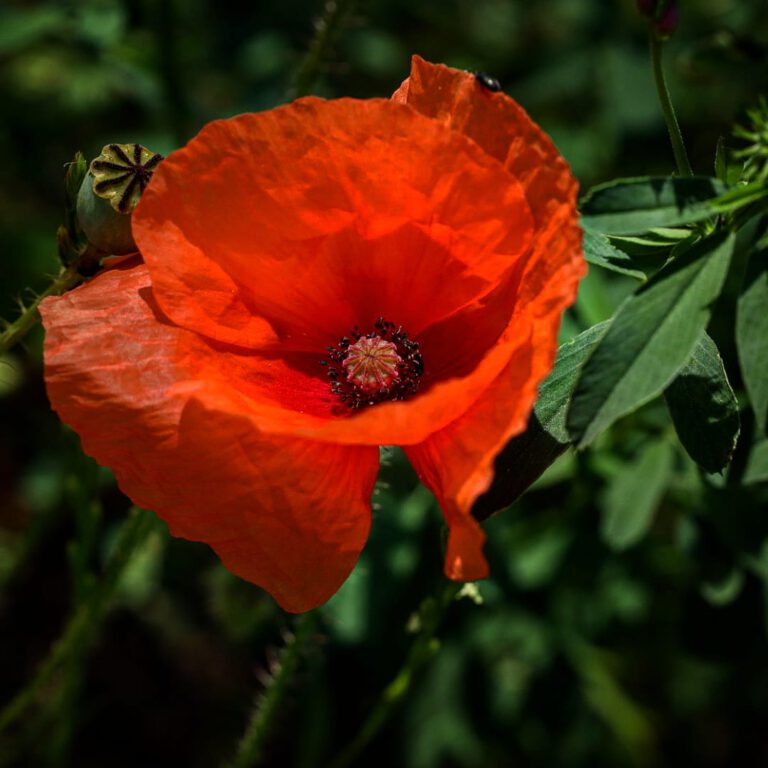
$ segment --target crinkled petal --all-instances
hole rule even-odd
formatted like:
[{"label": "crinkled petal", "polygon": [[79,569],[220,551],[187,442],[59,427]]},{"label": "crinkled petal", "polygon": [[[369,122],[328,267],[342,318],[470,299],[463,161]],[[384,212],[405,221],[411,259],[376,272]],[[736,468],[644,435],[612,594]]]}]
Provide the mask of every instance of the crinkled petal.
[{"label": "crinkled petal", "polygon": [[380,316],[408,327],[411,335],[483,296],[529,249],[533,222],[521,185],[502,165],[464,136],[406,106],[382,99],[325,101],[309,97],[277,109],[212,123],[184,148],[172,154],[158,168],[133,217],[134,236],[149,267],[158,304],[174,322],[218,340],[254,349],[286,344],[309,351],[321,344],[333,344],[356,323],[363,327]]},{"label": "crinkled petal", "polygon": [[[247,378],[248,358],[208,344],[195,335],[168,322],[154,303],[146,267],[128,265],[103,273],[91,282],[63,296],[46,300],[40,307],[46,329],[45,359],[48,394],[57,413],[80,434],[85,452],[113,470],[122,489],[137,505],[154,510],[168,522],[172,534],[210,543],[230,570],[268,590],[287,611],[304,611],[326,601],[352,570],[367,537],[370,523],[370,501],[378,465],[377,448],[335,445],[263,433],[251,419],[237,412],[233,400],[226,400],[227,382],[213,378],[220,369]],[[175,385],[184,380],[210,381],[224,407],[182,394]]]},{"label": "crinkled petal", "polygon": [[522,184],[535,217],[541,221],[547,217],[547,212],[560,201],[572,201],[578,187],[567,164],[549,138],[516,101],[502,92],[490,92],[470,73],[427,61],[418,56],[413,56],[410,75],[392,97],[395,102],[407,104],[427,116],[472,139],[489,155],[500,161]]},{"label": "crinkled petal", "polygon": [[488,154],[498,160],[522,183],[534,220],[534,237],[526,259],[506,334],[527,334],[526,343],[516,348],[497,377],[461,416],[420,443],[405,449],[423,482],[436,494],[451,529],[445,568],[450,578],[471,579],[482,577],[488,569],[482,554],[482,532],[471,516],[472,504],[493,482],[493,460],[509,439],[523,430],[535,401],[536,388],[553,364],[560,316],[575,298],[578,282],[586,271],[576,208],[577,186],[569,168],[549,139],[511,97],[486,90],[473,75],[413,57],[411,75],[392,97],[472,139]]},{"label": "crinkled petal", "polygon": [[552,327],[547,318],[553,310],[553,302],[563,309],[573,302],[578,281],[586,272],[576,208],[577,183],[568,166],[547,135],[530,118],[522,107],[504,93],[487,91],[472,74],[437,64],[432,64],[414,55],[410,75],[393,96],[393,100],[406,104],[471,139],[490,156],[498,160],[521,183],[534,220],[534,235],[519,298],[518,310],[528,303],[533,305],[528,311],[535,316],[542,317],[545,328]]},{"label": "crinkled petal", "polygon": [[[256,391],[232,393],[232,399],[220,404],[221,408],[232,407],[240,414],[249,416],[253,422],[266,432],[346,445],[410,445],[420,443],[432,434],[447,426],[485,396],[486,389],[494,381],[516,351],[528,345],[528,336],[510,331],[482,357],[474,368],[460,377],[447,379],[434,385],[429,391],[402,402],[386,402],[340,417],[329,417],[310,411],[310,401],[304,409],[290,410],[275,403],[269,389],[262,389],[263,396],[256,396]],[[202,402],[219,402],[220,384],[202,380],[190,380],[178,383],[178,394],[188,397],[194,396]]]},{"label": "crinkled petal", "polygon": [[[472,503],[491,485],[493,477],[493,460],[511,436],[523,431],[536,397],[536,385],[546,372],[533,367],[543,365],[543,358],[534,354],[533,339],[529,337],[526,344],[518,346],[505,368],[470,409],[459,418],[418,445],[406,446],[404,450],[421,480],[436,496],[449,527],[449,537],[445,563],[446,576],[458,580],[474,580],[487,576],[487,565],[482,552],[484,536],[471,514]],[[520,333],[525,334],[522,318]]]}]

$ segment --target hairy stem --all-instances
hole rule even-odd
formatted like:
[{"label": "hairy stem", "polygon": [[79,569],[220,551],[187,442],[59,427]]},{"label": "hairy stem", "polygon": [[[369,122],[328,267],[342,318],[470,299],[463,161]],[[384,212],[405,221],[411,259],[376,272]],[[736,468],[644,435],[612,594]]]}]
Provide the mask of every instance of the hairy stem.
[{"label": "hairy stem", "polygon": [[662,110],[669,134],[679,175],[689,177],[694,175],[688,157],[665,77],[662,64],[662,43],[658,38],[653,27],[649,33],[651,58],[656,86]]},{"label": "hairy stem", "polygon": [[315,34],[307,52],[296,73],[291,87],[288,94],[290,98],[297,98],[310,92],[319,75],[322,62],[326,58],[343,21],[354,5],[354,0],[326,0],[323,14],[315,25]]},{"label": "hairy stem", "polygon": [[16,721],[33,705],[40,691],[71,656],[76,653],[82,653],[87,641],[93,637],[95,627],[100,623],[105,614],[123,571],[153,527],[153,514],[142,510],[135,510],[131,517],[123,524],[118,540],[100,583],[94,588],[89,597],[74,613],[62,634],[25,688],[0,711],[0,734]]},{"label": "hairy stem", "polygon": [[271,683],[264,692],[259,695],[235,757],[229,764],[229,768],[249,768],[258,764],[276,718],[280,711],[299,663],[302,652],[310,638],[314,635],[315,623],[315,616],[313,612],[302,614],[297,620],[294,634],[283,649]]},{"label": "hairy stem", "polygon": [[45,291],[38,296],[30,306],[25,308],[21,315],[13,322],[9,324],[0,334],[0,354],[6,353],[22,340],[27,333],[39,322],[40,318],[38,308],[41,302],[47,297],[61,294],[77,285],[82,279],[75,266],[71,266],[62,270]]},{"label": "hairy stem", "polygon": [[417,615],[419,625],[418,634],[411,647],[403,665],[395,677],[383,691],[377,703],[354,738],[331,764],[332,768],[348,768],[359,764],[359,758],[395,712],[408,694],[417,675],[438,652],[440,645],[436,635],[448,607],[463,587],[461,583],[451,582],[442,589],[440,596],[428,598],[422,602]]}]

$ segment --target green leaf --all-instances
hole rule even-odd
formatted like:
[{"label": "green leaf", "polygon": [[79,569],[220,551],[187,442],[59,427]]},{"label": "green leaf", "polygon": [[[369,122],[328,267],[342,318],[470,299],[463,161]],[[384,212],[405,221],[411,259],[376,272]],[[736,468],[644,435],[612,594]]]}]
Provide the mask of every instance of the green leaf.
[{"label": "green leaf", "polygon": [[764,199],[768,196],[768,184],[765,182],[755,182],[745,185],[739,185],[729,190],[715,200],[711,202],[712,209],[718,213],[729,213]]},{"label": "green leaf", "polygon": [[714,165],[715,175],[720,181],[727,183],[727,156],[724,136],[719,136],[716,146],[715,159]]},{"label": "green leaf", "polygon": [[0,16],[0,54],[4,57],[13,55],[28,46],[44,42],[46,38],[69,29],[66,8],[41,7],[37,8],[26,7],[23,11],[9,12],[3,12]]},{"label": "green leaf", "polygon": [[526,431],[509,442],[495,460],[494,479],[490,489],[475,501],[472,513],[480,521],[513,503],[567,448],[570,442],[565,426],[565,418],[570,396],[582,365],[610,324],[606,321],[589,328],[574,339],[560,347],[553,369],[540,386],[537,401]]},{"label": "green leaf", "polygon": [[590,229],[607,234],[627,235],[642,233],[658,227],[672,227],[693,223],[711,217],[714,212],[709,202],[723,194],[727,189],[719,180],[706,177],[680,178],[674,177],[650,177],[616,181],[593,188],[582,201],[581,210],[584,223]]},{"label": "green leaf", "polygon": [[734,601],[740,595],[745,580],[743,570],[739,568],[732,568],[724,577],[718,581],[709,581],[702,584],[700,590],[703,598],[712,605],[718,607],[726,606]]},{"label": "green leaf", "polygon": [[704,334],[700,339],[691,356],[678,375],[665,391],[665,398],[680,441],[692,459],[709,473],[720,472],[731,460],[740,429],[738,402],[730,385],[716,345],[708,335]]},{"label": "green leaf", "polygon": [[642,264],[645,265],[649,258],[655,257],[661,260],[654,268],[662,265],[664,257],[670,254],[673,248],[679,245],[682,241],[691,237],[691,231],[686,228],[674,228],[658,227],[639,235],[610,235],[610,241],[613,246],[632,257],[643,257]]},{"label": "green leaf", "polygon": [[638,542],[651,526],[654,514],[664,494],[673,469],[674,449],[667,441],[654,441],[648,445],[633,462],[626,464],[622,470],[615,475],[603,498],[601,533],[604,540],[612,549],[622,550]]},{"label": "green leaf", "polygon": [[700,241],[682,253],[657,273],[619,308],[607,332],[583,367],[573,395],[567,419],[568,430],[579,447],[584,447],[616,420],[655,397],[671,382],[690,356],[709,320],[713,303],[719,294],[726,276],[734,245],[734,236],[718,233]]},{"label": "green leaf", "polygon": [[764,482],[768,482],[768,439],[764,439],[755,443],[752,447],[741,481],[745,485],[749,485]]},{"label": "green leaf", "polygon": [[72,161],[66,165],[66,169],[64,178],[65,198],[66,205],[69,210],[75,210],[77,203],[77,199],[80,188],[88,170],[88,165],[82,152],[77,151]]},{"label": "green leaf", "polygon": [[583,245],[585,257],[588,262],[612,271],[629,276],[642,281],[646,281],[646,275],[642,270],[634,268],[633,262],[629,255],[611,245],[607,237],[599,233],[584,229],[583,238]]},{"label": "green leaf", "polygon": [[768,434],[768,247],[754,249],[750,257],[737,305],[736,328],[736,337],[738,356],[744,383],[755,414],[758,427],[762,434]]}]

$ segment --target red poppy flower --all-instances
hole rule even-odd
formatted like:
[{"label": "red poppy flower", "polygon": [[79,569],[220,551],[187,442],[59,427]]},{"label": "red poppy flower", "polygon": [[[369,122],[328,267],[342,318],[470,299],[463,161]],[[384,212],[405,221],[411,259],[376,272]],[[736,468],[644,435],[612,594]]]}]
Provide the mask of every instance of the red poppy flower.
[{"label": "red poppy flower", "polygon": [[113,470],[122,489],[136,504],[157,511],[174,535],[209,543],[231,571],[267,589],[287,611],[304,611],[330,598],[351,571],[367,538],[380,445],[400,445],[442,509],[450,529],[445,568],[450,579],[469,580],[486,576],[482,531],[471,515],[471,506],[492,480],[494,458],[510,437],[524,429],[539,383],[552,364],[561,312],[571,303],[584,268],[575,204],[576,182],[549,140],[514,101],[469,74],[414,58],[411,74],[391,100],[301,99],[285,107],[211,123],[191,142],[162,162],[133,216],[133,230],[143,258],[120,264],[66,295],[44,301],[46,379],[53,408],[80,434],[85,451]]}]

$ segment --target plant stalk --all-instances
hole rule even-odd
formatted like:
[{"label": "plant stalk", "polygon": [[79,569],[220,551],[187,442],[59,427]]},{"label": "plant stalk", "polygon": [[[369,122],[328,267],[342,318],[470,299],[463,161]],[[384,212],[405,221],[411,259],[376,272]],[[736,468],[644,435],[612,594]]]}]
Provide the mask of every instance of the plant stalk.
[{"label": "plant stalk", "polygon": [[45,291],[38,296],[30,306],[25,308],[21,315],[0,333],[0,354],[4,354],[18,344],[30,330],[36,326],[40,319],[38,309],[41,302],[46,298],[50,296],[58,295],[74,287],[83,279],[74,266],[69,266],[61,271]]},{"label": "plant stalk", "polygon": [[649,33],[651,59],[656,87],[661,107],[669,134],[679,176],[690,177],[694,175],[689,160],[664,73],[662,63],[662,43],[651,26]]},{"label": "plant stalk", "polygon": [[332,768],[350,768],[361,764],[359,758],[395,712],[410,691],[415,678],[439,651],[440,643],[436,636],[448,607],[465,585],[451,581],[436,598],[427,598],[420,607],[417,615],[420,625],[418,634],[411,647],[403,665],[395,677],[383,691],[377,703],[354,738],[331,764]]},{"label": "plant stalk", "polygon": [[326,0],[323,14],[315,25],[315,34],[307,52],[295,74],[292,85],[288,93],[289,98],[294,99],[308,94],[317,80],[322,62],[326,58],[344,19],[353,7],[355,0]]},{"label": "plant stalk", "polygon": [[84,653],[84,649],[94,634],[94,630],[103,618],[124,570],[139,546],[146,538],[153,526],[153,517],[151,513],[137,509],[123,525],[115,548],[100,583],[96,586],[89,597],[71,617],[64,631],[27,685],[0,712],[0,734],[24,714],[34,703],[43,687],[48,683],[64,662],[74,654]]},{"label": "plant stalk", "polygon": [[288,641],[281,654],[278,667],[275,671],[271,684],[259,696],[234,759],[228,764],[228,768],[250,768],[258,764],[276,718],[279,713],[299,663],[304,647],[314,634],[315,626],[315,612],[307,612],[297,619],[294,636]]}]

